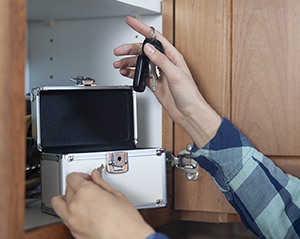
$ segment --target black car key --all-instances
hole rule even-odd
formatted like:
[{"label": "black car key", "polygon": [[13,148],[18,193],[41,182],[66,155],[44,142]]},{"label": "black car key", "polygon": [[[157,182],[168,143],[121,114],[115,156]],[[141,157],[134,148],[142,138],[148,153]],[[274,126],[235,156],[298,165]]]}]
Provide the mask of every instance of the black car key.
[{"label": "black car key", "polygon": [[151,28],[153,29],[153,34],[152,38],[146,38],[143,43],[142,46],[142,53],[138,56],[136,66],[135,73],[133,81],[133,89],[138,92],[142,92],[145,90],[146,86],[146,81],[148,77],[152,78],[152,88],[154,92],[156,89],[156,80],[158,79],[157,72],[157,68],[150,60],[146,55],[143,50],[146,43],[150,43],[151,44],[158,50],[163,53],[164,53],[163,47],[160,41],[156,40],[155,37],[155,30],[152,26]]}]

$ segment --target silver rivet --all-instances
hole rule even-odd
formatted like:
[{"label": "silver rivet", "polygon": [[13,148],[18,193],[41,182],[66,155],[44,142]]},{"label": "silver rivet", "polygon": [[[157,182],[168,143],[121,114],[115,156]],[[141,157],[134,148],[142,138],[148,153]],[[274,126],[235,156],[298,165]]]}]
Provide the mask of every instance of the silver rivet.
[{"label": "silver rivet", "polygon": [[69,156],[68,161],[73,161],[74,160],[74,156]]}]

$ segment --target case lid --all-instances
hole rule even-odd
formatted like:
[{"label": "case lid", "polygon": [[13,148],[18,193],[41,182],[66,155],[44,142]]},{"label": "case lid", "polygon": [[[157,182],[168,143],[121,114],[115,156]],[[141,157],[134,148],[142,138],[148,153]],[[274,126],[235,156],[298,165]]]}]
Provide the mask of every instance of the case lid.
[{"label": "case lid", "polygon": [[125,149],[135,149],[137,140],[136,123],[136,102],[135,92],[129,87],[41,87],[36,90],[36,100],[37,142],[43,152],[51,153],[90,152]]}]

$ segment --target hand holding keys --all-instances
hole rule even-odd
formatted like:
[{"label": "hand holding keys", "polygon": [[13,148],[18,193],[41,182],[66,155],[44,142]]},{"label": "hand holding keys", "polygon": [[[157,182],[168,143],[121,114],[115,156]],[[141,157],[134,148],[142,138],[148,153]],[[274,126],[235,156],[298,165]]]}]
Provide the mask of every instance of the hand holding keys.
[{"label": "hand holding keys", "polygon": [[153,35],[152,38],[146,38],[143,43],[142,46],[142,52],[138,57],[136,65],[136,68],[133,81],[133,89],[138,92],[142,92],[145,90],[147,78],[149,77],[152,81],[152,90],[156,92],[156,81],[159,77],[159,70],[157,66],[153,64],[145,54],[143,50],[146,43],[150,43],[151,44],[158,50],[163,53],[164,53],[163,47],[160,41],[156,40],[155,37],[155,31],[154,27],[151,27],[153,31]]}]

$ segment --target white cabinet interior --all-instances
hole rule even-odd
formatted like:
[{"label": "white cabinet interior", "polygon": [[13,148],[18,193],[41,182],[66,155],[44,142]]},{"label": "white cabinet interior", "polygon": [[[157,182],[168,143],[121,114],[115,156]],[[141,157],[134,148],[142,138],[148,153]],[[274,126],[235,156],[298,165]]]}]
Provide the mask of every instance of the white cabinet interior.
[{"label": "white cabinet interior", "polygon": [[[27,0],[27,52],[25,93],[29,93],[32,88],[39,85],[73,85],[74,83],[69,81],[69,77],[87,76],[95,79],[98,85],[132,85],[132,80],[122,77],[113,66],[113,62],[119,58],[113,55],[113,49],[123,43],[142,42],[144,38],[125,25],[125,16],[135,16],[147,24],[155,27],[158,31],[162,31],[161,0],[76,0]],[[138,95],[138,123],[139,147],[160,147],[162,143],[162,124],[161,107],[149,89]]]}]

